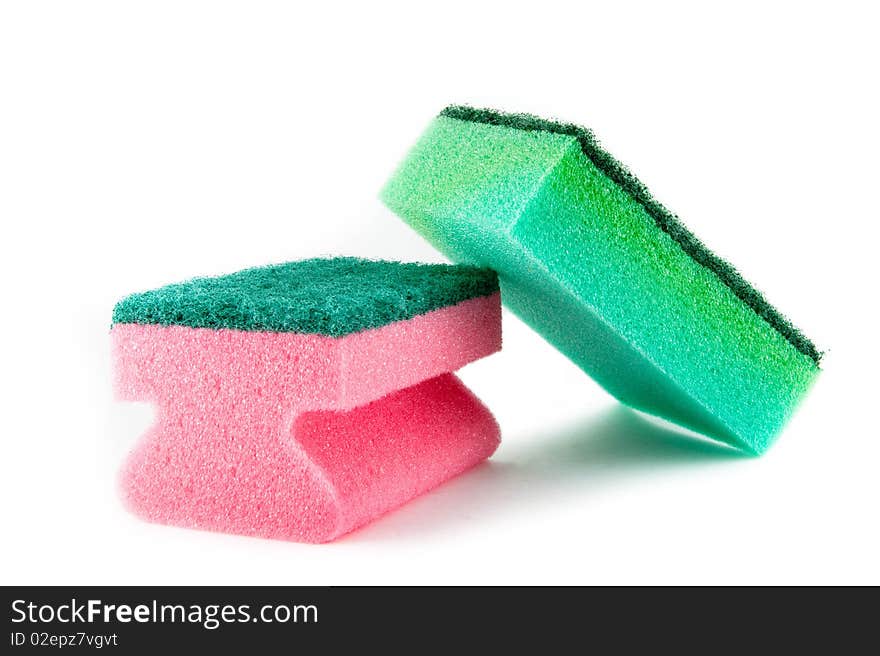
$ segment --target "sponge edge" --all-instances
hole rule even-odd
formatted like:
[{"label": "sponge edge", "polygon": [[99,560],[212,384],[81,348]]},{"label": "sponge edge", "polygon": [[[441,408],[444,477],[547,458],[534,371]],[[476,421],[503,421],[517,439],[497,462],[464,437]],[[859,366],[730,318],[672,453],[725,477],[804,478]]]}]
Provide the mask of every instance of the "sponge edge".
[{"label": "sponge edge", "polygon": [[118,480],[126,507],[147,520],[187,527],[306,542],[326,542],[347,533],[484,460],[496,450],[500,437],[493,415],[449,372],[500,349],[500,298],[496,292],[383,326],[337,338],[319,335],[118,323],[111,330],[118,396],[125,400],[150,400],[158,406],[157,421],[126,460]]},{"label": "sponge edge", "polygon": [[[317,541],[326,541],[360,526],[466,470],[492,455],[500,442],[499,427],[490,412],[453,374],[444,374],[348,412],[311,412],[300,415],[295,422],[292,435],[311,463],[324,474],[324,484],[334,491],[337,517],[334,528],[319,537]],[[348,466],[340,467],[339,462],[348,462]]]},{"label": "sponge edge", "polygon": [[498,272],[504,303],[624,404],[664,418],[751,453],[760,454],[770,446],[818,374],[819,351],[728,265],[713,255],[647,194],[645,187],[601,149],[586,130],[522,115],[450,107],[431,123],[382,191],[385,204],[453,261],[493,268]]}]

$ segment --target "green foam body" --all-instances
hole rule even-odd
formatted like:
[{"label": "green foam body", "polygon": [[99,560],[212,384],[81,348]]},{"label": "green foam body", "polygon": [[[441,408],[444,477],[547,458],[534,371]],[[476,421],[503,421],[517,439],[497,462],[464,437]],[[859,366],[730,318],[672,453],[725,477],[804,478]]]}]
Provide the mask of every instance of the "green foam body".
[{"label": "green foam body", "polygon": [[452,260],[493,268],[499,273],[503,302],[622,402],[756,454],[765,451],[786,421],[820,369],[808,349],[797,346],[798,330],[780,331],[741,297],[755,291],[735,287],[689,253],[648,212],[645,203],[586,155],[578,137],[568,134],[439,116],[431,124],[381,193],[385,203]]},{"label": "green foam body", "polygon": [[227,275],[199,278],[128,296],[115,305],[112,323],[176,325],[201,328],[317,334],[338,337],[400,321],[473,298],[489,295],[498,291],[497,276],[492,270],[472,266],[391,262],[339,257],[327,259],[313,259],[248,269]]}]

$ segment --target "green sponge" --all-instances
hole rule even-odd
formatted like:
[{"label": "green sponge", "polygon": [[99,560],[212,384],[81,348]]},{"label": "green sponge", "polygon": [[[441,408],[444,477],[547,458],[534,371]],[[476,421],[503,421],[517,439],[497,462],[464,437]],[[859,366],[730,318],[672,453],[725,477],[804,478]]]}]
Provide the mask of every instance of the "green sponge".
[{"label": "green sponge", "polygon": [[820,352],[725,261],[710,252],[624,167],[600,147],[589,130],[525,115],[453,106],[444,110],[429,126],[382,192],[382,201],[452,260],[493,268],[499,272],[503,302],[625,404],[757,454],[767,449],[819,372]]}]

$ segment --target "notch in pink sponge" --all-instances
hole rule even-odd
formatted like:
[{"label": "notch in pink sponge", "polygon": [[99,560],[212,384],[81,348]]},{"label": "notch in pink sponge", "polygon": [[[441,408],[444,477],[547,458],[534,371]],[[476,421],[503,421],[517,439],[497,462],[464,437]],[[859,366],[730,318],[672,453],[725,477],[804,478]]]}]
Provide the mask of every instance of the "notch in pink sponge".
[{"label": "notch in pink sponge", "polygon": [[451,372],[500,348],[500,302],[495,274],[472,267],[406,264],[337,258],[253,269],[230,276],[197,280],[126,298],[116,307],[111,335],[116,367],[116,389],[121,399],[153,401],[158,407],[158,419],[129,456],[119,477],[125,503],[132,511],[148,520],[182,526],[306,542],[326,542],[347,533],[475,465],[493,453],[500,441],[496,420]]}]

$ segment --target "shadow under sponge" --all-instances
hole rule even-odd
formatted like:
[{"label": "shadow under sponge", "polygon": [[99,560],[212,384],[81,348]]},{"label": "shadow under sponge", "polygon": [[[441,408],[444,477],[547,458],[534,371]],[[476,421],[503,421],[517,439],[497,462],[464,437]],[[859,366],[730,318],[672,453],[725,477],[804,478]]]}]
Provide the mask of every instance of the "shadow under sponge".
[{"label": "shadow under sponge", "polygon": [[489,267],[499,272],[503,302],[622,402],[634,408],[664,418],[754,454],[762,453],[769,447],[817,375],[820,356],[814,345],[728,264],[710,252],[669,211],[652,198],[642,183],[601,147],[588,129],[529,116],[451,105],[431,123],[381,193],[385,204],[454,261]]},{"label": "shadow under sponge", "polygon": [[496,274],[476,267],[400,263],[336,258],[258,268],[215,278],[202,278],[127,297],[116,305],[111,333],[117,395],[122,399],[154,402],[158,419],[124,462],[119,481],[125,503],[133,512],[153,522],[305,542],[325,542],[351,531],[489,457],[499,444],[499,427],[490,413],[451,372],[501,348],[500,301]]}]

